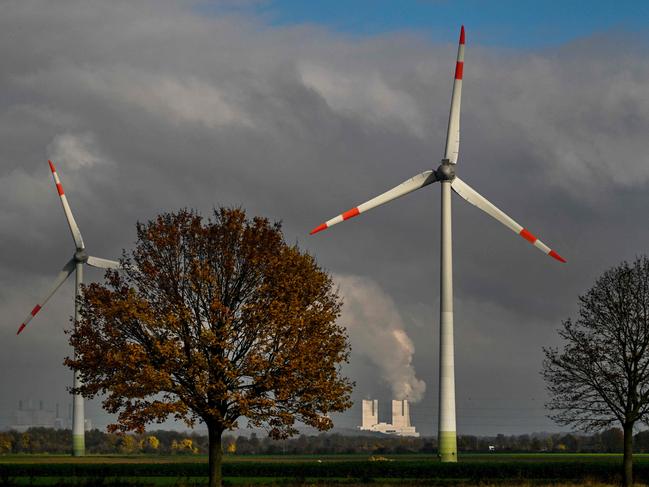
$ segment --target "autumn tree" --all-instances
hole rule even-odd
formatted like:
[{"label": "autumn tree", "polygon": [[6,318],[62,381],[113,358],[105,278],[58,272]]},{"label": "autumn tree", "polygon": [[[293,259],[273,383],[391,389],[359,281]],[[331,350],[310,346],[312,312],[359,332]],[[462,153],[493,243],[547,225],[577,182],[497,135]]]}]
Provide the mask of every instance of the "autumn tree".
[{"label": "autumn tree", "polygon": [[171,447],[172,453],[181,454],[194,454],[198,453],[198,449],[193,444],[193,440],[189,438],[185,438],[180,441],[172,441]]},{"label": "autumn tree", "polygon": [[142,440],[142,448],[145,452],[149,453],[158,451],[160,444],[159,440],[156,436],[150,435]]},{"label": "autumn tree", "polygon": [[132,454],[139,450],[139,446],[137,441],[133,436],[124,434],[126,435],[121,435],[119,439],[117,444],[119,452],[125,454]]},{"label": "autumn tree", "polygon": [[[237,448],[236,441],[233,439],[231,439],[227,444],[226,450],[228,454],[234,454],[237,452]],[[1,442],[0,444],[1,446]]]},{"label": "autumn tree", "polygon": [[562,352],[557,348],[544,348],[543,373],[551,399],[547,406],[552,410],[551,417],[561,425],[572,425],[584,430],[602,430],[618,423],[623,432],[623,468],[625,485],[632,485],[632,437],[634,425],[639,422],[648,423],[649,410],[649,259],[642,257],[630,264],[626,262],[605,272],[585,295],[579,297],[578,319],[564,321],[558,333],[565,343]]},{"label": "autumn tree", "polygon": [[10,435],[6,433],[0,433],[0,454],[4,454],[11,453],[12,451],[12,439]]},{"label": "autumn tree", "polygon": [[102,394],[104,408],[118,417],[111,431],[144,431],[145,425],[172,417],[191,426],[200,420],[208,429],[210,486],[221,485],[222,432],[234,428],[245,419],[250,426],[266,428],[272,438],[285,438],[296,433],[296,420],[323,431],[333,427],[329,414],[349,408],[352,383],[341,375],[340,366],[348,360],[350,348],[345,330],[336,322],[341,306],[330,276],[319,267],[312,256],[285,242],[280,225],[263,218],[247,219],[244,210],[219,208],[209,220],[190,210],[162,214],[152,221],[137,225],[137,239],[134,250],[122,256],[123,271],[107,271],[104,283],[86,286],[80,299],[81,319],[70,335],[70,344],[76,351],[76,358],[66,358],[66,364],[81,373],[83,384],[78,391],[88,398]]}]

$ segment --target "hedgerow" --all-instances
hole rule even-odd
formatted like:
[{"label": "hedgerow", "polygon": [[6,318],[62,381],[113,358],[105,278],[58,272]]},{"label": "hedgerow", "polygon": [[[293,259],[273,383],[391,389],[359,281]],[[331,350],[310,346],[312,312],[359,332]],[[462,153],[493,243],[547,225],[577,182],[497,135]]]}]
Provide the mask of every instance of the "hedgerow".
[{"label": "hedgerow", "polygon": [[[357,479],[380,478],[498,480],[522,479],[567,480],[596,479],[602,481],[616,481],[619,477],[620,465],[613,462],[500,462],[496,463],[478,462],[462,462],[454,464],[443,464],[436,461],[390,461],[382,462],[354,461],[313,463],[309,462],[256,462],[248,461],[223,464],[223,475],[229,477],[245,477],[344,478]],[[205,477],[208,473],[207,463],[74,464],[55,463],[49,464],[0,464],[0,478],[27,477],[137,477],[158,476],[181,477]],[[649,481],[649,464],[639,463],[634,468],[636,480]]]}]

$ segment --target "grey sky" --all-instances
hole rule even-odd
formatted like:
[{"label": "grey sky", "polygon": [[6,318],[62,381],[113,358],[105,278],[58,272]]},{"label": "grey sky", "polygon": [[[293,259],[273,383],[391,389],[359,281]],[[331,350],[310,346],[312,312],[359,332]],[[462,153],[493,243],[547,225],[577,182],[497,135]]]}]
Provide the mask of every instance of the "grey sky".
[{"label": "grey sky", "polygon": [[[355,284],[357,292],[346,316],[354,350],[347,372],[358,382],[353,398],[377,397],[386,416],[394,388],[379,367],[390,348],[371,354],[363,344],[365,310],[385,305],[413,345],[411,380],[425,382],[422,400],[412,406],[413,424],[427,435],[437,430],[439,188],[436,184],[311,238],[309,229],[438,163],[443,151],[457,39],[441,44],[405,34],[355,38],[312,27],[269,27],[254,18],[239,16],[200,17],[186,2],[49,2],[11,1],[0,6],[0,146],[0,305],[3,317],[0,329],[0,421],[21,397],[65,403],[72,374],[60,364],[69,351],[63,331],[72,310],[72,281],[65,285],[20,337],[14,336],[18,326],[74,250],[46,162],[54,159],[90,254],[113,259],[134,242],[134,222],[186,206],[209,212],[214,205],[242,205],[250,213],[283,220],[286,238],[315,254],[321,266]],[[468,30],[458,175],[569,260],[565,266],[555,262],[461,199],[454,198],[454,263],[458,429],[462,433],[494,434],[556,429],[543,415],[544,387],[540,374],[542,346],[556,344],[556,327],[576,310],[576,299],[604,269],[646,251],[648,194],[649,58],[641,46],[629,48],[629,39],[610,34],[587,38],[544,50],[495,49],[473,45]],[[336,422],[341,426],[358,425],[361,410],[357,405]],[[109,421],[97,403],[88,406],[88,416],[99,426]],[[87,271],[88,279],[101,279],[101,272]]]}]

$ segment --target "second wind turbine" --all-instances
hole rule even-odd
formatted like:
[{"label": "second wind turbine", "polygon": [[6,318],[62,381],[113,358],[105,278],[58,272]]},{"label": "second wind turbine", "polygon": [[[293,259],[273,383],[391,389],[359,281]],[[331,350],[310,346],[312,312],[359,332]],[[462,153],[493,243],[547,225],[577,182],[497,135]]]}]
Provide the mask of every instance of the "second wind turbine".
[{"label": "second wind turbine", "polygon": [[452,256],[451,189],[465,200],[484,211],[546,254],[561,262],[567,261],[543,243],[528,230],[517,223],[458,177],[455,170],[458,158],[460,133],[460,112],[465,42],[465,31],[462,25],[460,36],[444,157],[436,170],[429,170],[415,176],[392,189],[360,205],[345,212],[313,229],[310,233],[314,234],[343,221],[435,182],[441,182],[441,269],[440,292],[440,356],[439,379],[438,455],[442,462],[457,462],[457,449],[453,325]]},{"label": "second wind turbine", "polygon": [[[52,162],[48,161],[53,178],[72,237],[75,244],[75,252],[60,272],[47,294],[32,310],[19,327],[17,334],[21,333],[30,321],[34,318],[71,274],[75,271],[75,304],[74,327],[80,318],[79,309],[79,300],[83,278],[83,268],[84,264],[103,269],[120,269],[120,262],[88,255],[80,230],[75,220],[55,167]],[[73,399],[72,450],[74,456],[85,456],[85,417],[83,396],[75,391]],[[73,389],[78,389],[83,383],[79,372],[74,370]]]}]

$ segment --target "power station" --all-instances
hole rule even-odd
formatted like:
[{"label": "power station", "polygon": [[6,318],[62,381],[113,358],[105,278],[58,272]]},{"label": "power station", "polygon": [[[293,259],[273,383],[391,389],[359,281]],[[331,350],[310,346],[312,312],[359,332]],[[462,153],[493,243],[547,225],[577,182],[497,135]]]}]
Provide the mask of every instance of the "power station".
[{"label": "power station", "polygon": [[416,437],[421,436],[416,432],[415,427],[411,425],[410,418],[409,404],[407,400],[392,400],[392,423],[379,422],[378,415],[378,400],[362,400],[362,424],[359,429],[365,431],[372,431],[399,436]]}]

